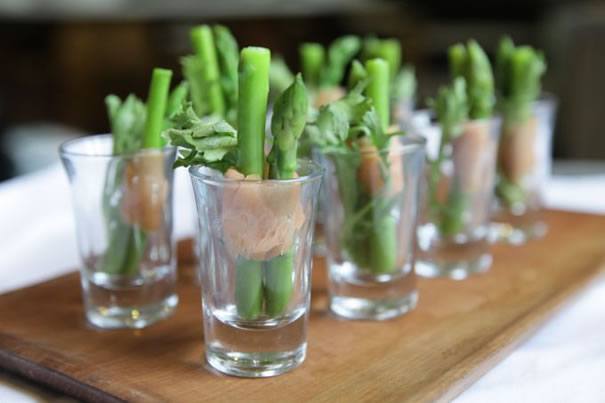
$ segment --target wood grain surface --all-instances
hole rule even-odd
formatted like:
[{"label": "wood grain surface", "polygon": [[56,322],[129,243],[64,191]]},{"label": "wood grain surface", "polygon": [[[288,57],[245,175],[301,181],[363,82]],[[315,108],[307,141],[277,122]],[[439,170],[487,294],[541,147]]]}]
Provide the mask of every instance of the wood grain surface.
[{"label": "wood grain surface", "polygon": [[546,238],[518,248],[503,246],[494,247],[495,264],[490,272],[459,282],[444,280],[419,280],[420,301],[417,309],[406,316],[383,322],[354,322],[337,319],[326,312],[325,270],[321,261],[317,261],[314,274],[308,357],[300,368],[279,377],[251,380],[220,376],[204,366],[199,288],[194,287],[192,265],[181,266],[179,290],[180,303],[174,316],[145,330],[100,331],[88,326],[83,317],[78,274],[67,275],[48,282],[0,296],[0,366],[61,390],[80,399],[95,401],[166,401],[181,402],[204,401],[372,401],[387,402],[448,400],[457,395],[505,356],[544,321],[557,308],[599,272],[605,255],[605,217],[561,212],[547,212],[550,231]]}]

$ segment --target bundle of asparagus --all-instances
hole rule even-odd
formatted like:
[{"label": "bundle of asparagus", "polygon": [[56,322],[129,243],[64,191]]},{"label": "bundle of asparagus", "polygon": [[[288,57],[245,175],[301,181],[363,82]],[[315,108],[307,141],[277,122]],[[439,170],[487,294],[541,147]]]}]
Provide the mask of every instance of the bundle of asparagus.
[{"label": "bundle of asparagus", "polygon": [[225,119],[231,124],[235,124],[236,120],[238,96],[237,73],[239,54],[238,44],[227,27],[220,25],[211,26],[201,25],[192,29],[190,35],[195,54],[186,56],[181,59],[183,74],[190,87],[190,96],[194,111],[199,116],[214,115]]},{"label": "bundle of asparagus", "polygon": [[546,69],[546,65],[542,53],[528,46],[522,46],[516,47],[511,39],[507,37],[501,40],[497,54],[496,63],[496,80],[498,96],[498,108],[503,116],[503,129],[500,141],[498,157],[498,170],[499,178],[496,190],[498,197],[506,206],[511,207],[516,204],[525,202],[527,198],[527,179],[534,174],[536,163],[537,120],[534,114],[534,105],[540,94],[541,89],[540,80]]},{"label": "bundle of asparagus", "polygon": [[[438,157],[431,162],[431,171],[429,186],[431,211],[443,236],[452,236],[460,232],[470,223],[481,223],[487,215],[482,203],[472,203],[478,193],[483,193],[492,181],[488,167],[494,146],[490,120],[494,105],[494,88],[492,71],[488,58],[478,44],[471,40],[467,45],[457,44],[449,49],[450,68],[454,81],[451,87],[441,89],[437,98],[428,102],[435,112],[442,130]],[[445,167],[448,160],[453,162],[453,173],[446,174]]]},{"label": "bundle of asparagus", "polygon": [[167,185],[164,171],[163,142],[160,135],[162,130],[167,124],[167,119],[177,112],[181,101],[186,95],[186,88],[177,87],[168,98],[172,71],[155,68],[153,72],[147,103],[145,104],[131,93],[123,102],[116,95],[108,95],[106,102],[113,138],[113,155],[123,157],[113,159],[107,171],[103,196],[103,207],[108,237],[108,245],[101,264],[102,271],[116,275],[135,275],[139,273],[139,267],[145,251],[148,236],[161,228],[164,223],[164,204],[166,199]]},{"label": "bundle of asparagus", "polygon": [[189,105],[171,120],[175,126],[165,132],[165,136],[182,149],[176,165],[203,165],[219,170],[237,186],[226,187],[223,199],[223,228],[226,247],[236,259],[234,300],[240,318],[252,320],[264,315],[273,317],[284,313],[292,295],[295,265],[293,251],[293,237],[305,220],[297,192],[269,186],[252,186],[248,181],[259,183],[266,179],[291,179],[297,177],[297,151],[298,141],[305,127],[308,107],[308,96],[301,76],[297,75],[291,84],[275,102],[271,128],[274,139],[270,153],[265,157],[265,127],[269,81],[270,50],[258,47],[247,47],[242,50],[239,63],[239,93],[237,105],[237,130],[228,123],[214,116],[198,117],[193,107]]},{"label": "bundle of asparagus", "polygon": [[[310,93],[312,106],[316,108],[340,98],[345,94],[341,85],[348,65],[358,53],[361,47],[361,41],[357,36],[347,35],[334,40],[326,50],[320,43],[303,43],[299,48],[302,74]],[[292,80],[293,75],[282,59],[278,57],[272,60],[270,71],[272,93],[280,94]]]},{"label": "bundle of asparagus", "polygon": [[391,211],[402,191],[402,168],[397,153],[390,153],[391,136],[398,133],[387,133],[390,121],[389,98],[389,84],[390,76],[388,63],[382,59],[370,59],[363,65],[357,61],[353,64],[349,78],[350,89],[346,96],[320,108],[317,119],[307,128],[312,140],[333,165],[344,216],[344,224],[341,231],[339,247],[344,254],[344,259],[353,261],[360,269],[376,275],[391,273],[398,268],[397,221]]},{"label": "bundle of asparagus", "polygon": [[398,122],[406,121],[411,116],[405,116],[402,114],[409,114],[413,108],[414,99],[416,88],[416,80],[414,68],[411,64],[402,64],[402,53],[400,40],[393,38],[380,39],[376,37],[369,37],[364,40],[362,55],[362,60],[369,60],[375,58],[382,58],[388,62],[391,82],[390,95],[393,107],[394,120]]}]

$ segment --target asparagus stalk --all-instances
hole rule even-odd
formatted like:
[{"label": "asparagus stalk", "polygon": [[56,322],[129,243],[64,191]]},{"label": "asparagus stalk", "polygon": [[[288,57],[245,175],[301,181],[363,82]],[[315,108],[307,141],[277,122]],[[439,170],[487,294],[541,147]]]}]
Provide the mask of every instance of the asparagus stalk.
[{"label": "asparagus stalk", "polygon": [[439,200],[437,193],[442,174],[441,169],[446,157],[445,152],[446,146],[457,136],[461,134],[463,124],[468,118],[468,106],[465,80],[461,77],[457,77],[451,86],[440,88],[438,95],[435,99],[429,100],[429,104],[435,112],[442,131],[438,154],[436,159],[430,162],[430,176],[428,181],[429,193],[429,205],[432,213],[437,219],[440,233],[445,236],[451,236],[461,231],[464,225],[463,218],[463,213],[466,206],[466,201],[462,192],[459,188],[459,184],[453,183],[446,200]]},{"label": "asparagus stalk", "polygon": [[197,55],[202,67],[201,72],[204,83],[208,88],[208,102],[211,114],[223,116],[225,112],[225,101],[223,97],[220,80],[220,71],[212,31],[210,27],[206,25],[202,25],[191,30],[191,39]]},{"label": "asparagus stalk", "polygon": [[220,25],[215,25],[213,30],[220,69],[220,83],[225,102],[225,110],[224,117],[230,123],[235,124],[237,117],[238,87],[238,77],[239,47],[235,39],[227,27]]},{"label": "asparagus stalk", "polygon": [[283,59],[283,58],[279,57],[272,57],[270,68],[270,98],[273,100],[277,98],[281,93],[287,89],[294,79],[294,76]]},{"label": "asparagus stalk", "polygon": [[143,135],[143,148],[161,148],[163,144],[161,134],[163,127],[172,72],[166,69],[154,68],[147,101],[147,113]]},{"label": "asparagus stalk", "polygon": [[[102,270],[109,274],[126,274],[132,270],[133,265],[127,263],[130,252],[130,242],[132,238],[132,227],[123,220],[119,207],[114,204],[116,199],[116,192],[121,192],[124,175],[124,166],[121,160],[117,159],[111,162],[106,175],[103,199],[103,207],[109,241],[102,263]],[[145,105],[133,95],[129,95],[123,103],[116,95],[108,95],[105,100],[108,112],[113,139],[113,155],[131,154],[140,148],[143,128],[145,123]]]},{"label": "asparagus stalk", "polygon": [[303,43],[299,49],[302,67],[302,73],[306,83],[313,88],[317,88],[319,85],[320,74],[324,64],[325,56],[325,51],[323,46],[318,43]]},{"label": "asparagus stalk", "polygon": [[[389,273],[395,269],[397,255],[396,220],[388,212],[388,202],[382,195],[376,195],[376,202],[373,213],[373,223],[369,239],[371,269],[376,273]],[[385,137],[390,122],[389,65],[384,59],[372,59],[366,62],[366,68],[368,76],[368,85],[366,89],[366,95],[371,99],[379,119],[381,137]],[[373,140],[375,144],[387,144],[386,137]],[[376,152],[382,151],[375,148]],[[388,171],[383,174],[388,176]]]},{"label": "asparagus stalk", "polygon": [[327,59],[320,72],[318,87],[330,88],[339,86],[345,74],[346,67],[359,51],[361,44],[359,37],[348,35],[337,39],[329,46],[327,53]]},{"label": "asparagus stalk", "polygon": [[375,37],[365,38],[364,44],[363,57],[365,61],[375,58],[381,58],[388,62],[390,74],[390,91],[391,99],[395,101],[406,100],[412,100],[414,96],[416,88],[416,80],[413,66],[407,64],[402,67],[402,51],[400,41],[394,38],[380,39]]},{"label": "asparagus stalk", "polygon": [[[264,48],[256,47],[246,47],[241,52],[239,71],[239,92],[237,121],[238,121],[238,170],[245,175],[256,175],[259,179],[263,177],[264,169],[264,145],[267,102],[269,87],[270,50]],[[260,315],[262,308],[262,262],[240,257],[236,265],[236,305],[238,313],[242,318],[253,319]]]},{"label": "asparagus stalk", "polygon": [[238,169],[245,175],[257,175],[262,178],[264,170],[264,149],[267,102],[269,87],[269,82],[268,78],[270,62],[270,52],[267,48],[253,47],[247,47],[242,50],[239,71],[238,132],[238,146],[239,154]]},{"label": "asparagus stalk", "polygon": [[183,80],[178,86],[173,89],[168,98],[166,106],[166,118],[169,119],[178,112],[181,108],[189,93],[189,86],[187,82]]},{"label": "asparagus stalk", "polygon": [[[274,137],[274,144],[268,159],[271,165],[270,174],[271,179],[291,179],[296,177],[297,165],[297,154],[298,142],[305,128],[308,105],[308,97],[304,83],[299,73],[293,83],[276,101],[271,126]],[[286,308],[291,296],[294,283],[294,251],[291,250],[270,260],[264,270],[265,309],[267,313],[272,316],[281,314]]]},{"label": "asparagus stalk", "polygon": [[366,68],[369,80],[366,90],[366,94],[372,101],[378,115],[384,132],[388,129],[390,117],[389,102],[389,65],[384,59],[372,59],[366,62]]},{"label": "asparagus stalk", "polygon": [[394,38],[380,39],[373,37],[366,39],[364,45],[364,58],[367,60],[378,58],[385,60],[388,64],[390,73],[391,81],[397,75],[401,66],[401,46],[400,41]]},{"label": "asparagus stalk", "polygon": [[[170,70],[155,68],[152,73],[152,77],[147,102],[147,111],[143,135],[143,140],[142,147],[150,149],[159,149],[163,147],[163,141],[161,134],[165,120],[164,120],[168,95],[172,73]],[[146,240],[147,236],[144,230],[139,226],[135,226],[131,228],[128,244],[128,251],[125,262],[123,272],[128,273],[136,273],[146,245]],[[151,208],[148,210],[141,206],[147,214],[156,214],[155,210]],[[143,200],[143,203],[149,203],[149,200]]]},{"label": "asparagus stalk", "polygon": [[349,73],[348,82],[348,87],[349,91],[354,89],[359,83],[367,79],[367,73],[365,68],[362,63],[357,60],[354,60],[351,65],[351,68]]}]

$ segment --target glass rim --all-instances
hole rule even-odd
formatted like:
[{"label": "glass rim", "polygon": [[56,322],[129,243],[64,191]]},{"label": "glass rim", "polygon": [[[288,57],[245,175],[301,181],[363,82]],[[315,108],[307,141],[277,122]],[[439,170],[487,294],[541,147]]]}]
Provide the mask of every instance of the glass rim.
[{"label": "glass rim", "polygon": [[[412,112],[412,117],[417,116],[424,114],[428,115],[429,119],[429,124],[432,126],[440,126],[435,113],[431,108],[423,108],[421,109],[417,109]],[[487,121],[496,121],[501,120],[500,112],[499,112],[494,108],[492,115],[489,117],[473,119],[468,119],[461,124],[476,122]],[[536,101],[537,103],[541,98]]]},{"label": "glass rim", "polygon": [[390,138],[399,140],[396,144],[397,148],[391,148],[391,146],[376,151],[372,149],[368,150],[352,149],[346,149],[346,151],[333,151],[329,150],[324,152],[319,147],[318,151],[323,154],[331,156],[341,155],[346,156],[357,154],[361,155],[376,154],[383,154],[396,153],[399,155],[404,155],[411,154],[420,150],[426,149],[427,139],[411,131],[404,134],[398,134],[390,136]]},{"label": "glass rim", "polygon": [[141,149],[132,153],[114,154],[110,152],[80,151],[76,151],[68,150],[69,147],[78,143],[89,142],[99,140],[109,139],[113,142],[112,133],[103,133],[99,134],[86,135],[64,141],[59,145],[59,155],[69,157],[102,158],[110,159],[113,158],[128,158],[133,157],[145,151],[159,151],[164,155],[168,155],[176,151],[176,147],[172,146],[165,146],[160,149]]},{"label": "glass rim", "polygon": [[221,186],[231,184],[256,185],[260,184],[273,185],[287,185],[312,182],[320,180],[323,176],[324,168],[314,161],[307,158],[302,158],[297,160],[299,164],[304,164],[311,169],[308,174],[296,178],[286,179],[242,179],[226,178],[225,176],[213,175],[211,173],[221,172],[203,165],[194,165],[187,168],[191,178],[198,180],[206,184]]}]

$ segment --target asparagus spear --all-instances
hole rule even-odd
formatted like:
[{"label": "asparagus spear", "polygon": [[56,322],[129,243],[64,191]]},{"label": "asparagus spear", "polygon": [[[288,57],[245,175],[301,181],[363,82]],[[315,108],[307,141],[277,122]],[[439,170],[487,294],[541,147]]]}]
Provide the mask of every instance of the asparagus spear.
[{"label": "asparagus spear", "polygon": [[367,72],[365,68],[362,63],[357,60],[354,60],[351,65],[351,68],[349,73],[348,82],[348,89],[352,90],[359,84],[367,79]]},{"label": "asparagus spear", "polygon": [[414,67],[410,65],[405,65],[396,75],[393,82],[392,86],[391,96],[393,100],[413,100],[416,90],[416,79]]},{"label": "asparagus spear", "polygon": [[287,89],[294,79],[294,76],[282,58],[278,56],[279,57],[272,57],[270,68],[270,95],[271,99],[276,99],[281,93]]},{"label": "asparagus spear", "polygon": [[221,88],[220,77],[220,73],[212,31],[210,27],[206,25],[202,25],[191,30],[191,39],[196,52],[197,57],[201,65],[201,72],[204,85],[207,86],[208,96],[209,113],[223,116],[225,112],[225,103]]},{"label": "asparagus spear", "polygon": [[[103,208],[108,236],[108,245],[101,264],[104,272],[111,274],[125,274],[132,266],[125,263],[129,254],[130,242],[132,235],[132,227],[123,221],[119,206],[115,206],[116,192],[121,195],[124,167],[122,160],[116,159],[110,164],[106,175],[103,199]],[[131,154],[140,148],[146,112],[144,103],[134,95],[130,95],[122,102],[116,95],[110,95],[105,98],[113,139],[113,155]]]},{"label": "asparagus spear", "polygon": [[[158,149],[163,147],[163,141],[161,134],[164,124],[164,120],[169,89],[172,73],[170,70],[155,68],[152,73],[152,77],[146,106],[147,110],[143,136],[142,148],[147,148]],[[128,244],[128,251],[124,265],[123,272],[128,273],[136,273],[145,248],[147,235],[139,225],[131,228]],[[154,210],[150,209],[151,212],[146,214],[155,214]],[[141,206],[140,208],[147,212],[147,209]],[[143,200],[144,204],[151,201]]]},{"label": "asparagus spear", "polygon": [[225,102],[225,111],[224,115],[226,120],[231,123],[236,123],[236,117],[238,97],[238,77],[239,47],[237,42],[227,27],[220,25],[215,25],[213,30],[220,69],[220,83]]},{"label": "asparagus spear", "polygon": [[372,59],[366,62],[366,68],[369,81],[366,90],[366,94],[372,101],[380,120],[382,127],[382,129],[385,133],[389,125],[390,116],[389,103],[389,65],[384,59]]},{"label": "asparagus spear", "polygon": [[319,86],[319,82],[321,71],[324,65],[325,53],[323,46],[317,43],[303,43],[299,49],[302,67],[302,73],[305,81],[310,87],[316,88]]},{"label": "asparagus spear", "polygon": [[401,66],[401,46],[400,41],[394,38],[380,39],[373,37],[365,39],[364,46],[364,59],[367,60],[378,58],[385,60],[388,64],[390,73],[391,81],[397,75]]},{"label": "asparagus spear", "polygon": [[[269,84],[270,51],[266,48],[254,47],[246,47],[241,52],[239,71],[238,129],[238,170],[245,175],[257,175],[259,179],[263,177],[264,169],[264,146],[266,113]],[[254,319],[261,313],[262,305],[262,262],[239,257],[236,267],[236,305],[238,313],[241,317],[248,319]]]},{"label": "asparagus spear", "polygon": [[[381,196],[374,196],[378,199],[374,208],[372,230],[369,236],[369,243],[371,267],[375,273],[387,273],[395,270],[397,255],[396,220],[388,213],[388,200]],[[366,68],[369,82],[366,91],[367,96],[371,99],[379,119],[381,138],[373,141],[377,145],[376,152],[381,151],[382,145],[387,144],[386,132],[388,128],[390,119],[389,84],[389,65],[384,59],[372,59],[366,62]]]},{"label": "asparagus spear", "polygon": [[462,125],[468,118],[468,105],[464,78],[458,76],[450,87],[441,87],[436,98],[429,100],[429,104],[435,112],[442,131],[438,154],[436,159],[430,162],[430,175],[428,183],[429,191],[429,205],[433,215],[437,216],[440,233],[447,237],[459,232],[464,226],[462,213],[466,207],[466,202],[464,196],[457,183],[453,183],[447,200],[438,200],[437,191],[441,175],[442,165],[446,157],[445,153],[446,147],[452,139],[461,134],[462,130]]},{"label": "asparagus spear", "polygon": [[495,103],[493,74],[489,60],[482,49],[476,41],[472,40],[467,43],[466,47],[461,44],[457,44],[449,48],[449,56],[450,68],[453,78],[462,77],[465,79],[469,111],[468,115],[470,119],[482,119],[491,117]]},{"label": "asparagus spear", "polygon": [[349,35],[338,38],[332,43],[328,49],[326,62],[321,70],[319,74],[319,87],[335,87],[340,85],[345,73],[346,67],[359,51],[361,44],[360,40],[357,36]]},{"label": "asparagus spear", "polygon": [[169,120],[177,113],[182,109],[183,104],[187,97],[189,93],[189,86],[187,82],[183,81],[171,92],[168,98],[166,106],[166,113],[165,111],[166,120],[164,128],[169,128]]},{"label": "asparagus spear", "polygon": [[239,136],[238,140],[239,158],[238,165],[240,172],[246,175],[257,175],[262,178],[264,170],[264,150],[266,114],[269,85],[268,77],[270,62],[270,52],[267,48],[253,47],[247,47],[242,50],[239,73],[238,127]]},{"label": "asparagus spear", "polygon": [[374,37],[369,37],[364,40],[363,59],[366,61],[375,58],[380,58],[386,60],[389,66],[390,75],[391,99],[395,101],[404,100],[410,100],[414,98],[416,87],[416,80],[413,66],[407,64],[402,67],[402,54],[400,41],[394,38],[381,39]]},{"label": "asparagus spear", "polygon": [[[276,101],[271,124],[272,133],[275,139],[271,152],[268,158],[270,165],[270,177],[274,179],[291,179],[296,177],[297,165],[297,151],[298,141],[305,128],[308,106],[308,97],[304,83],[299,73],[291,85]],[[291,250],[270,260],[266,265],[264,272],[265,307],[267,314],[272,316],[280,314],[284,311],[289,302],[293,287],[294,277],[294,252]]]},{"label": "asparagus spear", "polygon": [[162,139],[161,134],[163,126],[166,109],[169,90],[172,73],[170,70],[154,68],[147,101],[147,113],[143,135],[143,148],[162,148]]}]

